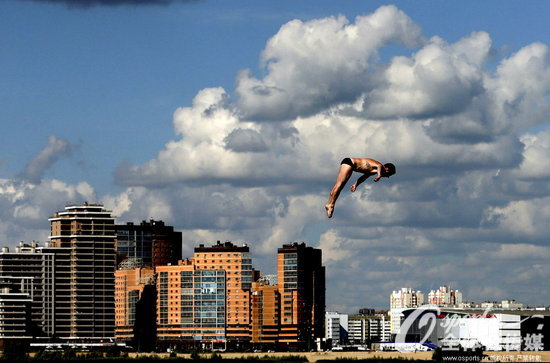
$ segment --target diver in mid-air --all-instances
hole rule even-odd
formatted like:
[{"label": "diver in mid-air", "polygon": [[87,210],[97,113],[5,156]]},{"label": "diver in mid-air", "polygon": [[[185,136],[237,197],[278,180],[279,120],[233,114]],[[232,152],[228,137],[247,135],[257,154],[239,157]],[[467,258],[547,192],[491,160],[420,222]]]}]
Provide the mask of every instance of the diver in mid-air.
[{"label": "diver in mid-air", "polygon": [[328,202],[325,206],[328,218],[332,217],[337,198],[354,171],[363,174],[350,188],[353,193],[358,186],[372,175],[377,175],[373,180],[377,183],[383,176],[388,178],[396,173],[395,165],[391,163],[382,164],[374,159],[366,158],[349,158],[349,157],[342,160],[336,182],[330,193],[330,196]]}]

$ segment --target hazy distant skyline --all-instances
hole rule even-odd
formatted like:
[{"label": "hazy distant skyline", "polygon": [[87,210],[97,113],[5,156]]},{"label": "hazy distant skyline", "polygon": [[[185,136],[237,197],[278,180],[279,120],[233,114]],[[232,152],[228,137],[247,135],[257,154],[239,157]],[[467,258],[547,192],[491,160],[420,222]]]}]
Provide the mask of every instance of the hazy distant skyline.
[{"label": "hazy distant skyline", "polygon": [[[323,249],[327,276],[327,309],[349,313],[361,307],[388,308],[390,292],[405,286],[427,292],[444,284],[460,290],[468,301],[515,299],[526,304],[549,304],[550,293],[541,287],[549,274],[550,160],[549,96],[550,88],[550,43],[547,20],[550,5],[543,1],[435,1],[415,2],[345,1],[168,1],[152,6],[149,1],[94,1],[83,7],[79,1],[0,1],[0,119],[5,126],[0,151],[0,242],[9,247],[21,240],[47,240],[49,216],[69,203],[86,201],[106,204],[121,222],[161,219],[182,232],[186,257],[198,243],[211,244],[218,240],[250,244],[255,266],[265,273],[275,273],[276,248],[296,240]],[[323,210],[342,157],[370,157],[397,165],[397,175],[374,185],[370,179],[354,194],[344,189],[330,221]]]}]

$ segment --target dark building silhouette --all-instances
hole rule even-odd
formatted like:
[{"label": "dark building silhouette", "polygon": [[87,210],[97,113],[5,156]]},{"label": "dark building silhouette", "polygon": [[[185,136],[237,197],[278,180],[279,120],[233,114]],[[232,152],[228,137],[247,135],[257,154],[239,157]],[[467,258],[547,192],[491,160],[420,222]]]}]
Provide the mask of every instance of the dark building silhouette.
[{"label": "dark building silhouette", "polygon": [[124,225],[116,225],[117,245],[117,257],[119,262],[127,259],[132,261],[139,266],[146,266],[153,267],[171,264],[177,265],[178,261],[182,258],[182,233],[174,231],[174,227],[165,225],[164,221],[156,221],[152,219],[149,221],[143,221],[138,225],[130,222]]},{"label": "dark building silhouette", "polygon": [[26,277],[0,277],[0,348],[7,342],[26,340],[29,341],[32,337],[31,303],[33,303],[32,296],[32,278]]},{"label": "dark building silhouette", "polygon": [[298,349],[313,349],[315,340],[324,336],[325,305],[325,268],[322,264],[322,250],[307,246],[303,243],[284,244],[278,251],[278,283],[281,296],[281,325],[279,342]]},{"label": "dark building silhouette", "polygon": [[43,253],[42,249],[36,241],[29,244],[21,242],[12,252],[8,247],[3,247],[0,253],[0,278],[4,281],[10,281],[15,285],[20,285],[20,292],[29,294],[32,298],[31,313],[33,328],[30,333],[33,338],[46,338],[55,335],[55,317],[54,313],[55,291],[55,254],[51,253]]},{"label": "dark building silhouette", "polygon": [[140,298],[136,304],[136,319],[134,325],[134,346],[137,351],[144,352],[150,352],[155,350],[157,337],[156,328],[156,287],[153,285],[146,285],[143,290]]}]

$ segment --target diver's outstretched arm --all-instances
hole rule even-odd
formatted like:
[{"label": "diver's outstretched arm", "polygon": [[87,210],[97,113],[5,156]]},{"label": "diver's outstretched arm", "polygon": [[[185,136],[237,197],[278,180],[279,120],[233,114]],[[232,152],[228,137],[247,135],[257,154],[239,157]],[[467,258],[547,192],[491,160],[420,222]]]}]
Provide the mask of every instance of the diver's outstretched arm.
[{"label": "diver's outstretched arm", "polygon": [[367,179],[371,176],[368,174],[363,174],[362,176],[358,178],[356,182],[350,187],[350,189],[353,193],[355,191],[357,187]]}]

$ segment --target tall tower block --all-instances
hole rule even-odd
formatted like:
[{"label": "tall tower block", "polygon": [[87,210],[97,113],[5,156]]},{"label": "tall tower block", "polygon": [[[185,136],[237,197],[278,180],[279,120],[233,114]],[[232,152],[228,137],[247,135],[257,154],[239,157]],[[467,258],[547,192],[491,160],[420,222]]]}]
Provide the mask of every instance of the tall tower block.
[{"label": "tall tower block", "polygon": [[80,205],[68,205],[64,211],[56,212],[49,220],[51,224],[50,246],[65,249],[68,259],[63,265],[56,266],[57,294],[57,309],[65,314],[60,314],[62,319],[57,322],[65,328],[69,339],[83,339],[100,340],[114,338],[115,319],[114,292],[115,288],[114,277],[116,258],[116,238],[113,218],[110,211],[105,210],[102,205],[85,203]]},{"label": "tall tower block", "polygon": [[305,246],[305,243],[284,244],[278,251],[278,284],[281,297],[281,319],[280,342],[290,345],[295,345],[308,349],[312,349],[315,339],[324,337],[325,297],[325,268],[322,264],[322,250]]}]

